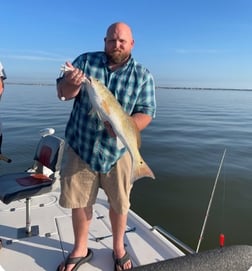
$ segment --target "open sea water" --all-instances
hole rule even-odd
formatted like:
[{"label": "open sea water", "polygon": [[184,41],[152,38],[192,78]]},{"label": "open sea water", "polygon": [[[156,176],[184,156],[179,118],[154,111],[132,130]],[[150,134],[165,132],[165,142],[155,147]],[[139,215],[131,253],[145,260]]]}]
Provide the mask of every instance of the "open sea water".
[{"label": "open sea water", "polygon": [[[152,225],[159,225],[191,247],[196,249],[222,156],[226,148],[226,153],[220,173],[200,248],[202,250],[219,247],[219,233],[225,234],[225,245],[244,244],[252,245],[252,91],[175,89],[157,89],[157,115],[151,124],[142,134],[142,143],[141,152],[143,157],[155,173],[156,181],[145,178],[135,182],[131,196],[132,209],[145,219]],[[72,105],[72,101],[64,102],[57,100],[55,86],[21,85],[14,85],[6,84],[5,92],[0,103],[0,112],[3,125],[4,138],[2,152],[13,160],[10,164],[0,161],[0,174],[23,170],[31,165],[35,148],[39,138],[39,130],[50,126],[56,129],[56,135],[64,137],[64,130]]]}]

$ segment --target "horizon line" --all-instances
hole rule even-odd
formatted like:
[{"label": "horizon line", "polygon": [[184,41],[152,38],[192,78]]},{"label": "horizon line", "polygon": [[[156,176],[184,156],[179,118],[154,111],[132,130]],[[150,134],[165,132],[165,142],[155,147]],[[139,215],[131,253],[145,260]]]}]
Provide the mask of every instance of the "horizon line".
[{"label": "horizon line", "polygon": [[[171,86],[158,86],[158,85],[154,88],[159,89],[179,89],[198,90],[233,90],[248,91],[252,91],[252,89],[246,88],[232,88],[214,87],[189,87],[183,86],[185,87]],[[6,85],[28,85],[45,86],[56,86],[56,83],[52,83],[30,82],[5,82]]]}]

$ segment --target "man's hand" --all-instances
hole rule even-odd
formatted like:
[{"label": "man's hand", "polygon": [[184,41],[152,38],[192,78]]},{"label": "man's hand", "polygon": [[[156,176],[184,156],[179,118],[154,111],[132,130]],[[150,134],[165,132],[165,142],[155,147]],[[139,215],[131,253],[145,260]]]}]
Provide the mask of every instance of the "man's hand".
[{"label": "man's hand", "polygon": [[64,79],[66,83],[72,85],[76,87],[78,87],[82,84],[84,76],[84,73],[79,69],[74,67],[70,62],[66,62],[65,66],[69,68],[69,70],[64,73]]},{"label": "man's hand", "polygon": [[74,67],[70,62],[66,62],[65,65],[68,69],[64,72],[64,77],[60,80],[58,81],[57,86],[58,97],[63,101],[65,100],[69,100],[77,96],[81,88],[82,83],[84,78],[84,74],[81,70]]}]

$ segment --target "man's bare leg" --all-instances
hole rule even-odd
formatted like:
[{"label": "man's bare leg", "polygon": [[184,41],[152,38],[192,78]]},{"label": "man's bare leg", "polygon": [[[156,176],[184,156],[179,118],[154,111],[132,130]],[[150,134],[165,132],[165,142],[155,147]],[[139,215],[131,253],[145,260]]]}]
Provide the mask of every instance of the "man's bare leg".
[{"label": "man's bare leg", "polygon": [[[119,259],[123,257],[124,256],[126,252],[124,246],[124,236],[126,228],[127,222],[127,213],[126,215],[118,214],[112,209],[114,208],[110,208],[110,217],[112,229],[113,239],[113,246],[114,254],[115,258]],[[124,266],[124,269],[128,269],[132,268],[132,266],[131,261],[127,261]],[[119,268],[118,266],[118,270],[120,270]]]},{"label": "man's bare leg", "polygon": [[[89,207],[85,208],[77,208],[72,210],[72,220],[74,235],[74,246],[73,250],[70,255],[70,258],[77,257],[83,257],[87,255],[88,249],[88,232],[92,217],[92,207]],[[67,265],[65,269],[63,264],[62,263],[60,271],[71,271],[74,266],[75,265],[71,264]]]}]

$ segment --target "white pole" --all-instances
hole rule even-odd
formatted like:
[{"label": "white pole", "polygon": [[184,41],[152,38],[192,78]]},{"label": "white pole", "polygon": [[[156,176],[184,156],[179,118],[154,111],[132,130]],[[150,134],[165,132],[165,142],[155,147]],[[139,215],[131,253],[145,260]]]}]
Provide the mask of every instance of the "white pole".
[{"label": "white pole", "polygon": [[212,202],[216,187],[220,173],[224,159],[226,153],[226,149],[225,148],[222,157],[217,174],[214,185],[212,191],[212,192],[208,206],[204,221],[201,232],[198,243],[196,251],[196,253],[198,253],[201,242],[202,241],[205,228],[208,217]]}]

